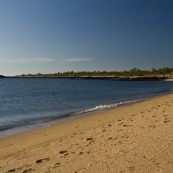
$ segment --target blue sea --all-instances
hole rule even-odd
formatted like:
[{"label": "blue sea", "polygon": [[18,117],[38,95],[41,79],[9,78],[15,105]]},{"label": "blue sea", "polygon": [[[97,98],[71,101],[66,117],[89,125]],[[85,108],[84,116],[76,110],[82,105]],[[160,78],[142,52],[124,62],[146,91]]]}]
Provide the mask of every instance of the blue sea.
[{"label": "blue sea", "polygon": [[173,82],[155,81],[123,81],[83,79],[69,79],[47,78],[1,78],[0,81],[0,138],[19,133],[30,130],[48,126],[66,121],[89,114],[129,104],[145,100],[156,96],[168,94],[173,92]]}]

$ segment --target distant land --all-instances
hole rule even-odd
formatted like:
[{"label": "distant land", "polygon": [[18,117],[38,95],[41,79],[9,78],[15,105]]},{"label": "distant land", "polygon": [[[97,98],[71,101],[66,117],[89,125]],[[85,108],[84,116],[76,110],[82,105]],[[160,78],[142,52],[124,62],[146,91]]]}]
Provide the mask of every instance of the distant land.
[{"label": "distant land", "polygon": [[6,76],[0,75],[0,78],[4,78]]},{"label": "distant land", "polygon": [[71,71],[45,74],[38,73],[36,74],[25,74],[14,76],[6,76],[0,75],[0,78],[4,78],[2,77],[9,78],[61,78],[80,79],[98,79],[103,80],[107,79],[112,80],[131,81],[157,81],[164,80],[173,81],[173,68],[165,67],[163,68],[156,69],[152,68],[151,70],[141,70],[137,68],[134,68],[128,71],[90,71],[85,71],[77,72]]}]

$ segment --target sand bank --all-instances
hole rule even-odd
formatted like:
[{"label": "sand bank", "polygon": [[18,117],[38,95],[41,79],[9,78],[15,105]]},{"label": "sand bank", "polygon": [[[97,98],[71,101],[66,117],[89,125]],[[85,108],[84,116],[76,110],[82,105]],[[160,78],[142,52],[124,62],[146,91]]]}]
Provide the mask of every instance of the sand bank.
[{"label": "sand bank", "polygon": [[171,81],[172,83],[173,79],[166,79],[163,81]]},{"label": "sand bank", "polygon": [[173,94],[171,94],[132,105],[119,108],[100,113],[79,118],[71,121],[45,128],[12,136],[6,138],[0,139],[0,172],[29,173],[46,173],[50,172],[55,173],[78,173],[82,172],[93,173],[106,173],[110,172],[119,173],[157,173],[172,172],[173,168]]}]

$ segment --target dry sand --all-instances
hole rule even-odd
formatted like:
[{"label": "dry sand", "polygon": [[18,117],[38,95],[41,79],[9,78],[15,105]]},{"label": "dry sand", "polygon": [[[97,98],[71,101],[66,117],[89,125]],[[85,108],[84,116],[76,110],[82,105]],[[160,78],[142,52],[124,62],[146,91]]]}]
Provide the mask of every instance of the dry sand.
[{"label": "dry sand", "polygon": [[173,94],[170,94],[143,102],[92,115],[87,116],[67,122],[38,130],[20,134],[5,138],[0,139],[0,172],[27,173],[46,173],[50,172],[55,173],[78,173],[82,172],[93,173],[107,173],[111,172],[116,173],[173,173]]}]

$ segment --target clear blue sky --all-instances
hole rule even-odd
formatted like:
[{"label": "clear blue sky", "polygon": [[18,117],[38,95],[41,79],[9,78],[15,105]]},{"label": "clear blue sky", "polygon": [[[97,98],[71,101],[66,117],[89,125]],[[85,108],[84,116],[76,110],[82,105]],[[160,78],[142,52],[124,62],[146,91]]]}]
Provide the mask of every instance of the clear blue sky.
[{"label": "clear blue sky", "polygon": [[93,71],[104,70],[108,71],[117,70],[115,71],[128,70],[134,68],[147,69],[163,67],[173,67],[173,0],[0,0],[0,74],[5,75],[13,75],[33,73],[50,73],[68,71]]}]

